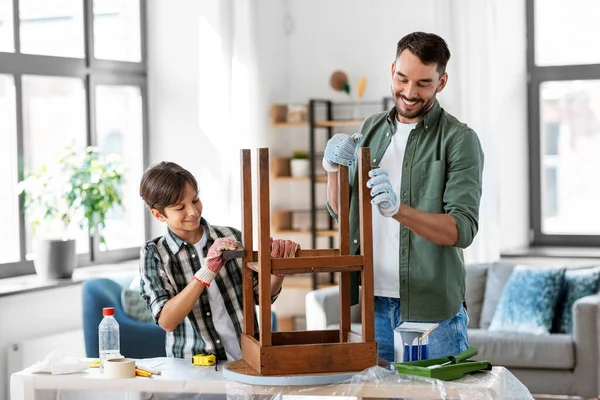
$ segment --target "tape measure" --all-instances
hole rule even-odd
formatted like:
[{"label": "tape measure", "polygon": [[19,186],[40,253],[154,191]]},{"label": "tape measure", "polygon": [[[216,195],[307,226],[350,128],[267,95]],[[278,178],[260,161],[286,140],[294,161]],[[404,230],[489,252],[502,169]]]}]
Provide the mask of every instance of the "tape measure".
[{"label": "tape measure", "polygon": [[216,364],[216,356],[213,354],[197,354],[192,357],[192,364],[195,366],[212,366]]}]

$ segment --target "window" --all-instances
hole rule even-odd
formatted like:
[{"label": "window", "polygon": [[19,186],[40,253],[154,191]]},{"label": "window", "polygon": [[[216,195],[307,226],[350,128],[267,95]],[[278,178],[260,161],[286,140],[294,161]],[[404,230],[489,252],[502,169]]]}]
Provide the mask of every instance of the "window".
[{"label": "window", "polygon": [[14,38],[13,15],[13,0],[0,0],[0,51],[5,52],[14,52]]},{"label": "window", "polygon": [[96,58],[101,59],[141,62],[140,25],[140,16],[139,3],[135,1],[125,0],[96,0],[94,3],[94,50]]},{"label": "window", "polygon": [[142,153],[130,150],[143,148],[142,103],[142,95],[139,87],[131,86],[116,86],[98,85],[96,89],[96,113],[98,145],[105,154],[117,153],[128,167],[125,173],[122,195],[123,202],[129,206],[111,210],[107,218],[104,234],[107,248],[101,248],[102,252],[123,248],[138,247],[144,242],[144,231],[129,228],[144,225],[144,206],[139,196],[139,184],[143,171],[143,162]]},{"label": "window", "polygon": [[16,108],[14,80],[12,76],[1,74],[0,79],[0,133],[0,172],[0,187],[4,188],[0,193],[0,209],[5,211],[5,227],[0,235],[0,263],[18,262],[20,258],[19,247],[19,212],[17,188],[18,173],[17,166],[17,142],[15,108]]},{"label": "window", "polygon": [[73,234],[77,239],[78,266],[137,258],[146,235],[145,212],[137,190],[146,163],[147,143],[146,88],[147,80],[144,45],[144,2],[136,0],[0,0],[0,133],[0,186],[0,206],[5,212],[0,238],[0,278],[34,273],[31,258],[34,236],[29,230],[26,213],[20,206],[17,183],[29,173],[37,169],[68,146],[80,148],[90,145],[97,146],[104,155],[117,154],[122,160],[126,176],[121,189],[123,206],[112,210],[107,217],[103,243],[90,236],[86,229]]},{"label": "window", "polygon": [[84,14],[83,9],[84,1],[78,0],[19,0],[20,49],[23,53],[56,56],[84,58]]},{"label": "window", "polygon": [[[68,144],[73,144],[75,148],[82,149],[86,146],[86,110],[85,89],[83,80],[79,78],[37,76],[23,75],[22,80],[22,105],[24,170],[25,174],[36,171],[54,157]],[[80,230],[74,234],[77,240],[77,253],[89,253],[89,240],[85,231]],[[33,233],[26,229],[26,252],[30,259],[33,252]],[[60,139],[56,141],[57,137],[49,132],[60,132]],[[41,234],[50,234],[50,232],[37,232]],[[29,225],[26,218],[26,227]]]},{"label": "window", "polygon": [[531,189],[531,211],[532,245],[579,246],[597,246],[600,242],[600,214],[596,206],[600,193],[600,187],[597,183],[600,175],[600,83],[600,48],[594,42],[600,34],[600,27],[596,18],[600,13],[600,3],[595,0],[574,0],[575,4],[556,0],[528,0],[527,13],[528,37],[529,105]]}]

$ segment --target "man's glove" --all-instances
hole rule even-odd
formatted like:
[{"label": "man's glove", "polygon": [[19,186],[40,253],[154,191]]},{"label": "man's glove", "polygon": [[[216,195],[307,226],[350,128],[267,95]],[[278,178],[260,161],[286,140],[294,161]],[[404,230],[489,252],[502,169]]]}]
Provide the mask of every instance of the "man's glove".
[{"label": "man's glove", "polygon": [[222,238],[217,238],[209,249],[207,256],[204,260],[203,265],[194,275],[194,279],[195,279],[205,285],[206,287],[210,287],[210,284],[223,266],[227,260],[223,260],[222,255],[222,251],[233,250],[237,249],[237,242],[235,238],[229,237],[224,237]]},{"label": "man's glove", "polygon": [[393,189],[390,179],[387,172],[380,168],[370,170],[368,175],[372,178],[367,181],[367,187],[372,189],[370,193],[372,197],[371,204],[377,204],[380,214],[386,217],[393,217],[398,211],[401,203],[398,201]]},{"label": "man's glove", "polygon": [[[277,239],[271,240],[271,258],[294,258],[296,251],[300,249],[300,245],[293,241],[289,240]],[[283,277],[286,275],[274,274],[279,277]]]},{"label": "man's glove", "polygon": [[356,158],[355,154],[356,146],[362,137],[362,134],[356,133],[351,136],[343,133],[338,133],[328,140],[325,150],[323,160],[323,167],[328,172],[336,172],[338,169],[338,165],[349,166],[354,162]]}]

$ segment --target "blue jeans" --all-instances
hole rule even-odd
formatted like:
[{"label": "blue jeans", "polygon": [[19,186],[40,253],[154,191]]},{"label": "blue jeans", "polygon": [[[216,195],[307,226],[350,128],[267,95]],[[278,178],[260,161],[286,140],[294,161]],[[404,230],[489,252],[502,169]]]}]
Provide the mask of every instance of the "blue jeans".
[{"label": "blue jeans", "polygon": [[[455,355],[465,350],[469,347],[467,333],[468,316],[466,311],[462,305],[456,315],[448,320],[440,321],[436,321],[439,325],[428,337],[429,359],[440,358]],[[374,308],[375,310],[374,320],[375,324],[375,339],[378,345],[378,358],[386,360],[390,362],[394,362],[394,335],[393,331],[400,323],[404,322],[400,312],[400,299],[375,296]],[[420,321],[410,321],[413,322],[422,322]]]}]

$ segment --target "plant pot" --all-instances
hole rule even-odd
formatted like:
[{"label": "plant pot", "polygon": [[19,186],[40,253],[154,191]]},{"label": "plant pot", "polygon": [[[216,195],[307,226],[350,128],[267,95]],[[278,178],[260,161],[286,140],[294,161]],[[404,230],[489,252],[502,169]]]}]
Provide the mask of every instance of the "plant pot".
[{"label": "plant pot", "polygon": [[292,159],[290,162],[290,171],[292,177],[306,177],[310,176],[310,163],[308,159]]},{"label": "plant pot", "polygon": [[34,259],[34,267],[37,275],[43,280],[67,279],[71,278],[76,265],[76,239],[63,240],[43,239],[38,239],[36,243]]}]

